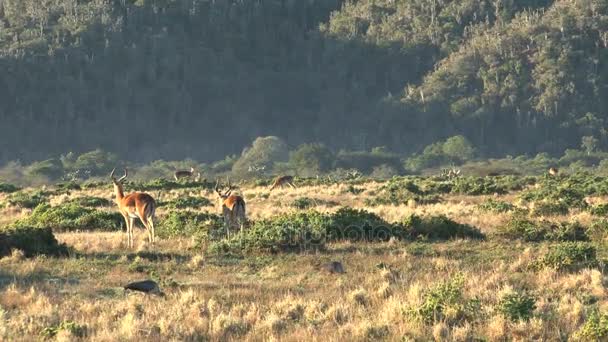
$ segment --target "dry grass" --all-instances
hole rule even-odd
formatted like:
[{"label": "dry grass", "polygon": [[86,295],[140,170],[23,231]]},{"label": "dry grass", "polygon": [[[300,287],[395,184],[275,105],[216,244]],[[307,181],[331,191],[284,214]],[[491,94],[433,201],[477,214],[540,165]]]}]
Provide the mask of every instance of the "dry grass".
[{"label": "dry grass", "polygon": [[[592,305],[608,311],[608,276],[596,269],[586,269],[573,273],[561,273],[554,270],[532,270],[528,266],[543,246],[519,242],[458,240],[436,243],[390,241],[385,243],[338,243],[329,245],[328,251],[318,254],[286,254],[249,256],[243,259],[208,256],[188,238],[162,240],[153,248],[148,248],[142,229],[135,232],[136,249],[126,251],[123,233],[62,233],[55,236],[76,250],[69,258],[24,258],[18,251],[0,260],[0,340],[30,341],[49,336],[44,329],[55,327],[53,340],[123,341],[270,340],[293,341],[433,340],[440,341],[469,341],[475,338],[490,340],[559,340],[574,334],[584,323]],[[459,222],[471,224],[491,233],[507,216],[479,211],[476,206],[484,197],[451,197],[438,204],[418,206],[381,206],[366,208],[365,199],[378,185],[371,182],[362,195],[352,195],[341,185],[276,190],[266,198],[267,188],[242,188],[250,218],[257,219],[297,210],[288,205],[295,199],[305,197],[334,201],[340,204],[372,211],[389,221],[398,221],[410,214],[444,214]],[[436,285],[459,274],[464,276],[462,298],[479,300],[479,308],[471,319],[438,319],[432,322],[421,321],[414,313],[424,303],[426,291]],[[501,315],[495,307],[503,294],[526,289],[536,297],[536,307],[532,320],[512,322]],[[157,279],[167,296],[163,298],[123,292],[122,286],[128,282],[148,278]],[[172,191],[161,195],[163,201],[185,194],[206,197],[216,203],[215,195],[207,191]],[[317,265],[334,260],[342,261],[346,274],[332,274],[320,271]],[[72,192],[68,197],[85,195],[113,198],[109,189]],[[3,208],[4,223],[28,214]],[[592,218],[582,213],[566,218],[590,222]],[[84,329],[59,328],[63,322],[74,322]],[[337,208],[317,207],[322,211],[332,211]],[[53,198],[58,203],[68,198]]]}]

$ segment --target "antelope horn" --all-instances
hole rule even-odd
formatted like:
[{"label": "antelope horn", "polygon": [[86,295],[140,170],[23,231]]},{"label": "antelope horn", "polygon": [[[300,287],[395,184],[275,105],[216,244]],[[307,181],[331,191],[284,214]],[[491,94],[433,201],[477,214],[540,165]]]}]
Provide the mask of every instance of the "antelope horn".
[{"label": "antelope horn", "polygon": [[115,171],[115,167],[111,172],[110,177],[111,179],[115,180],[114,175]]},{"label": "antelope horn", "polygon": [[120,182],[127,178],[128,174],[127,168],[124,169],[125,173],[124,176],[123,176],[117,181]]}]

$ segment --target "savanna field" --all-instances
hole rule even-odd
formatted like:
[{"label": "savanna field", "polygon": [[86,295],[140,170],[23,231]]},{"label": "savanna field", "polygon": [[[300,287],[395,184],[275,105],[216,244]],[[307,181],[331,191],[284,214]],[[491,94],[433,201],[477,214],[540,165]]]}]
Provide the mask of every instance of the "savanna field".
[{"label": "savanna field", "polygon": [[[586,173],[552,176],[422,177],[397,177],[383,181],[365,178],[345,179],[296,179],[297,189],[287,187],[269,191],[270,179],[238,183],[235,192],[244,197],[249,221],[243,232],[226,237],[214,183],[158,180],[125,184],[125,192],[144,191],[156,198],[156,245],[149,246],[144,228],[137,222],[134,249],[127,249],[123,218],[118,214],[110,179],[80,183],[59,183],[52,186],[22,188],[0,183],[0,304],[0,340],[13,341],[49,340],[72,341],[204,341],[211,340],[352,341],[375,340],[404,341],[608,341],[608,179]],[[157,281],[165,297],[124,291],[125,283],[146,279]],[[327,265],[340,261],[345,272],[338,272]]]}]

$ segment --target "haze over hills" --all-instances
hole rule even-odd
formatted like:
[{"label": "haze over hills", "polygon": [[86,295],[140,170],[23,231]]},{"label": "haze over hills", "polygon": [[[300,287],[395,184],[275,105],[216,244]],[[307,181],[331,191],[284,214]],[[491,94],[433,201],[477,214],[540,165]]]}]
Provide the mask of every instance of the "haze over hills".
[{"label": "haze over hills", "polygon": [[605,1],[493,0],[384,0],[334,1],[261,0],[255,1],[149,0],[5,0],[0,2],[0,145],[0,161],[41,159],[69,151],[82,152],[99,147],[134,161],[191,158],[204,160],[219,159],[228,154],[237,153],[258,136],[277,135],[293,146],[306,142],[321,142],[334,149],[368,150],[378,145],[403,154],[419,151],[428,144],[462,133],[486,156],[542,152],[561,153],[566,147],[579,147],[582,136],[595,136],[600,147],[606,147],[608,63],[608,5]]}]

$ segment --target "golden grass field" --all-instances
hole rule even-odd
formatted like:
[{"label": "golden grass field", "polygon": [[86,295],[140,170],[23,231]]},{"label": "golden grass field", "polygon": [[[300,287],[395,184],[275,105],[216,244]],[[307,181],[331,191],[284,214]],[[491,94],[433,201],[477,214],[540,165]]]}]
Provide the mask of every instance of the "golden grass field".
[{"label": "golden grass field", "polygon": [[[566,272],[548,268],[536,269],[528,267],[550,244],[492,239],[481,241],[457,240],[439,242],[394,240],[374,243],[333,243],[323,252],[248,255],[242,258],[212,256],[196,248],[191,238],[160,240],[152,249],[147,245],[144,230],[135,228],[135,249],[127,250],[124,232],[55,233],[57,239],[78,251],[67,258],[42,257],[24,258],[18,251],[0,260],[0,341],[56,340],[61,341],[218,341],[222,340],[279,341],[353,341],[376,340],[403,341],[550,341],[584,340],[579,333],[588,318],[591,305],[606,313],[608,309],[608,276],[603,266]],[[313,186],[276,190],[267,197],[268,189],[259,187],[243,188],[241,192],[247,202],[248,217],[255,220],[297,210],[286,204],[302,196],[336,202],[340,205],[366,209],[391,222],[400,220],[410,214],[444,214],[457,222],[471,224],[489,235],[507,219],[507,215],[480,211],[476,206],[488,196],[446,196],[440,204],[365,207],[364,199],[380,185],[369,181],[363,193],[356,195],[345,191],[345,185]],[[441,320],[423,321],[411,313],[423,304],[426,292],[442,283],[459,278],[463,280],[460,297],[477,302],[471,317],[464,317],[458,301],[444,308]],[[497,310],[497,304],[507,293],[528,292],[536,299],[532,319],[510,321]],[[122,286],[131,281],[151,278],[159,279],[166,297],[123,292]],[[60,203],[70,197],[85,195],[114,198],[109,183],[106,189],[79,191],[53,197],[50,203]],[[176,190],[167,192],[150,192],[155,198],[166,199],[183,195],[204,196],[217,203],[214,193],[207,191]],[[0,224],[28,215],[28,211],[6,208],[1,211]],[[557,219],[589,223],[594,219],[586,212],[575,212]],[[337,274],[324,271],[321,266],[329,261],[340,261],[347,273]],[[608,247],[599,243],[598,259],[608,258]],[[318,211],[334,211],[337,207],[317,206]],[[516,202],[515,195],[500,196],[502,200]],[[207,207],[209,211],[219,212],[219,208]]]}]

